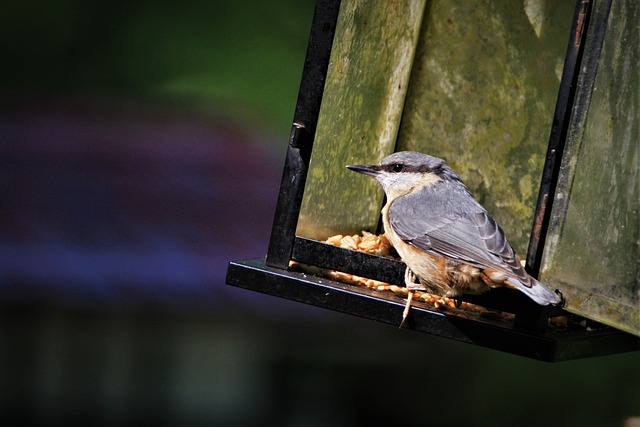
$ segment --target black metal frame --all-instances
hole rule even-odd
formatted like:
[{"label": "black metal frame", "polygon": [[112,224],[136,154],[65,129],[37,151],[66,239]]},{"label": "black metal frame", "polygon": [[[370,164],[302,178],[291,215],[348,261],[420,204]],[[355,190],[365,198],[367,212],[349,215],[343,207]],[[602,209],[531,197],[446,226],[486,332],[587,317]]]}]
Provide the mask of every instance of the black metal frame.
[{"label": "black metal frame", "polygon": [[284,269],[288,268],[294,246],[295,232],[300,211],[312,147],[320,109],[341,0],[317,0],[303,72],[285,163],[267,257],[267,265]]},{"label": "black metal frame", "polygon": [[[296,109],[283,174],[273,227],[266,259],[231,262],[227,274],[227,284],[250,289],[399,326],[405,300],[392,294],[341,283],[289,270],[290,260],[366,277],[387,282],[403,286],[405,265],[398,261],[334,246],[295,235],[331,51],[341,0],[318,0],[316,6]],[[493,291],[481,296],[464,296],[465,301],[515,314],[515,320],[511,322],[489,320],[454,309],[443,311],[434,310],[419,302],[415,303],[405,327],[441,336],[547,361],[557,361],[640,349],[640,338],[600,325],[588,332],[585,328],[550,329],[546,327],[549,317],[568,314],[559,308],[539,306],[518,292],[504,289]],[[600,32],[599,45],[593,48],[599,51],[606,27],[611,0],[606,0],[593,17],[593,0],[578,0],[576,7],[548,148],[527,258],[532,274],[537,275],[565,140],[574,103],[587,30]]]},{"label": "black metal frame", "polygon": [[[527,255],[527,268],[530,274],[536,276],[539,272],[546,233],[548,228],[554,193],[558,179],[559,171],[570,120],[573,103],[575,97],[580,65],[590,19],[592,4],[591,0],[579,0],[576,5],[573,23],[557,99],[542,176]],[[610,8],[607,4],[607,16]]]}]

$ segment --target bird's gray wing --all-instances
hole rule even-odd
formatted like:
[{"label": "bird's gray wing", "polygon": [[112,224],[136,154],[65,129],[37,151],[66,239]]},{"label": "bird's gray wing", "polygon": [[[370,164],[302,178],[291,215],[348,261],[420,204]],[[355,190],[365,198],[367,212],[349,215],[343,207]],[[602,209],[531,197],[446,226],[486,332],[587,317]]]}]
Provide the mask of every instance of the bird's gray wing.
[{"label": "bird's gray wing", "polygon": [[396,233],[406,242],[420,249],[436,255],[443,255],[458,261],[478,267],[498,270],[528,283],[529,277],[520,264],[502,229],[483,207],[474,200],[456,211],[447,210],[445,204],[437,204],[437,199],[424,204],[425,194],[421,191],[395,199],[389,209],[390,223]]}]

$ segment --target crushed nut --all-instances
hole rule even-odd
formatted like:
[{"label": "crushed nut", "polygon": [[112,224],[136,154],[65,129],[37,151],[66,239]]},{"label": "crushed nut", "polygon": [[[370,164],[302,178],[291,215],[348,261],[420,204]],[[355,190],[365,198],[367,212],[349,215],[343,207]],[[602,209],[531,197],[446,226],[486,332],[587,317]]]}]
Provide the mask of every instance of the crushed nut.
[{"label": "crushed nut", "polygon": [[[362,231],[362,235],[337,235],[329,237],[325,242],[333,245],[395,259],[393,249],[391,245],[384,235],[377,235],[366,231]],[[407,297],[409,291],[404,287],[395,285],[338,271],[323,269],[315,266],[299,264],[291,261],[291,265],[296,267],[307,273],[323,276],[339,282],[366,287],[377,291],[386,292],[392,292],[396,295],[403,297]],[[415,291],[414,296],[421,301],[431,304],[440,309],[445,309],[449,307],[455,308],[455,301],[450,298],[441,297],[427,292]]]}]

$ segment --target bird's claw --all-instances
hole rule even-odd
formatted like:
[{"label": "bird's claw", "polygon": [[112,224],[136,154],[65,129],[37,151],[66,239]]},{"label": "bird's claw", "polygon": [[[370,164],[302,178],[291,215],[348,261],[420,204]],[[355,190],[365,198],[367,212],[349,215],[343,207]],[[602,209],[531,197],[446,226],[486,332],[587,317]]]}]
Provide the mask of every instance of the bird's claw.
[{"label": "bird's claw", "polygon": [[405,271],[404,279],[405,283],[405,286],[409,289],[414,287],[419,282],[416,275],[413,272],[408,266]]},{"label": "bird's claw", "polygon": [[402,315],[402,319],[399,327],[401,328],[404,324],[409,313],[414,292],[413,290],[419,282],[417,277],[409,267],[406,267],[404,278],[405,282],[405,286],[408,292],[407,302],[403,311]]},{"label": "bird's claw", "polygon": [[412,299],[413,299],[414,291],[410,290],[408,292],[407,301],[404,309],[402,315],[402,319],[399,328],[402,328],[404,324],[409,313]]}]

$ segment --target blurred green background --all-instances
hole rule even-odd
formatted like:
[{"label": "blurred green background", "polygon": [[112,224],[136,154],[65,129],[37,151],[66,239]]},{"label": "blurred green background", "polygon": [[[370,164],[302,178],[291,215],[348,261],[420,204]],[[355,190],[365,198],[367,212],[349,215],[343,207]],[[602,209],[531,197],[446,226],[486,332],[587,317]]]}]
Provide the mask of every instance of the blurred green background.
[{"label": "blurred green background", "polygon": [[134,425],[317,426],[387,425],[622,426],[627,417],[640,415],[640,358],[637,352],[552,365],[453,342],[225,286],[226,261],[264,255],[313,12],[312,1],[155,2],[57,1],[16,2],[2,7],[0,29],[3,63],[0,80],[0,413],[3,425]]},{"label": "blurred green background", "polygon": [[0,44],[3,55],[2,79],[0,86],[5,94],[54,94],[140,97],[157,101],[184,101],[226,115],[230,114],[250,120],[251,126],[273,128],[288,133],[303,63],[314,5],[312,1],[281,0],[273,2],[259,2],[244,0],[232,2],[208,2],[188,0],[183,2],[159,4],[149,1],[102,1],[84,2],[76,0],[12,2],[3,6],[0,16]]}]

